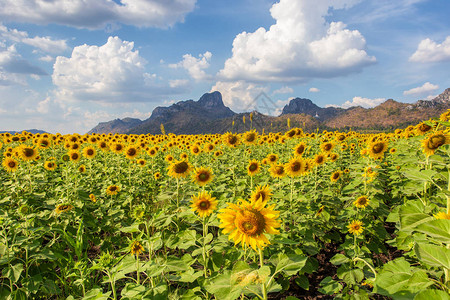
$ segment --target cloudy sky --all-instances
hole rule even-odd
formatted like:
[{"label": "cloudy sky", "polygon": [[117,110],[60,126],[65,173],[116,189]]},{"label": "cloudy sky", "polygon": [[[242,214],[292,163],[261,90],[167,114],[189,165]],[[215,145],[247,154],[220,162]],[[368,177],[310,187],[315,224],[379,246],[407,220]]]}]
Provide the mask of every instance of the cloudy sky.
[{"label": "cloudy sky", "polygon": [[278,1],[256,0],[43,0],[0,0],[0,130],[42,129],[54,133],[85,133],[99,122],[125,117],[148,118],[155,106],[166,106],[179,100],[198,99],[204,93],[217,90],[222,93],[225,104],[235,111],[251,110],[254,100],[262,91],[273,103],[272,114],[276,114],[293,97],[309,98],[319,106],[332,105],[346,107],[357,105],[372,107],[390,98],[404,102],[414,102],[419,99],[430,99],[450,87],[450,0],[282,0]]}]

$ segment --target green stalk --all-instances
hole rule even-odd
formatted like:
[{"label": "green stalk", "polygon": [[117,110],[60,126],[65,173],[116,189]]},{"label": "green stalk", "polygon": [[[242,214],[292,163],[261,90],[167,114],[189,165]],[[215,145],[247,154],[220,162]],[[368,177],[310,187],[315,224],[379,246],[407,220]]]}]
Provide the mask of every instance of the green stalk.
[{"label": "green stalk", "polygon": [[[264,281],[261,285],[262,291],[263,300],[267,300],[267,295],[266,284]],[[261,269],[264,265],[263,257],[263,253],[260,247],[259,249],[259,255],[260,263],[260,267]]]},{"label": "green stalk", "polygon": [[204,264],[204,277],[207,278],[208,276],[207,274],[208,258],[206,254],[206,244],[205,242],[207,234],[208,229],[205,216],[204,218],[203,216],[203,237],[202,253]]}]

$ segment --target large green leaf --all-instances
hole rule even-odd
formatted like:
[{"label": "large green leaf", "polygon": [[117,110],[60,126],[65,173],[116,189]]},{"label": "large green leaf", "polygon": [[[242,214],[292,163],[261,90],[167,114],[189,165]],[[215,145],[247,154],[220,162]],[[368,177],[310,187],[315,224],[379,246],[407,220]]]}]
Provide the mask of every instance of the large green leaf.
[{"label": "large green leaf", "polygon": [[448,249],[444,246],[439,246],[431,244],[421,243],[416,243],[415,252],[418,258],[425,263],[431,266],[439,267],[443,267],[449,269],[450,269],[450,249]]},{"label": "large green leaf", "polygon": [[424,208],[422,203],[418,201],[409,201],[402,206],[399,213],[400,215],[401,226],[401,230],[406,231],[411,231],[421,224],[433,220],[434,218],[428,214],[424,213]]},{"label": "large green leaf", "polygon": [[415,232],[416,231],[427,234],[436,240],[441,242],[445,244],[450,244],[450,223],[448,220],[442,219],[435,219],[422,224],[421,224],[415,228]]},{"label": "large green leaf", "polygon": [[290,255],[282,254],[282,253],[271,257],[269,261],[276,267],[275,272],[276,273],[283,271],[284,272],[289,276],[292,276],[299,272],[305,265],[308,258],[306,256],[302,255]]},{"label": "large green leaf", "polygon": [[425,290],[424,290],[417,294],[414,298],[414,300],[450,300],[450,296],[447,292],[439,290],[429,289]]}]

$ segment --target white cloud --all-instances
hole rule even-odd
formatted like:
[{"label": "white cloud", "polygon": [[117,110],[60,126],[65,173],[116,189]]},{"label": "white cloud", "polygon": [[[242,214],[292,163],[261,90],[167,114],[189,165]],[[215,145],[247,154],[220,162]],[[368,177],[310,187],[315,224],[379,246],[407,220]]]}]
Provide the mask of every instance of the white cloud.
[{"label": "white cloud", "polygon": [[5,45],[0,45],[0,86],[11,85],[27,85],[26,76],[29,75],[47,75],[47,73],[42,69],[31,64],[27,61],[22,58],[20,54],[16,51],[15,44],[8,47]]},{"label": "white cloud", "polygon": [[140,56],[138,50],[133,50],[134,42],[123,41],[117,37],[109,37],[107,43],[101,46],[91,45],[83,45],[75,47],[70,58],[58,56],[54,64],[54,71],[52,77],[53,82],[57,87],[57,98],[69,100],[76,100],[83,101],[88,100],[104,102],[129,102],[158,100],[165,95],[174,94],[185,91],[187,87],[173,86],[158,82],[157,74],[150,74],[145,72],[146,61]]},{"label": "white cloud", "polygon": [[254,109],[259,104],[255,100],[258,95],[262,92],[267,93],[269,89],[267,87],[250,83],[244,81],[226,82],[219,81],[212,87],[210,92],[217,91],[221,92],[223,101],[225,105],[229,107],[235,111],[249,111]]},{"label": "white cloud", "polygon": [[359,106],[366,108],[369,108],[374,107],[382,103],[387,99],[383,98],[377,98],[373,99],[362,97],[356,96],[358,97],[354,97],[351,101],[347,101],[340,106],[338,105],[327,105],[324,107],[335,107],[348,108],[352,107]]},{"label": "white cloud", "polygon": [[174,88],[179,87],[184,87],[188,85],[189,81],[190,80],[182,79],[176,79],[174,80],[169,80],[169,83],[170,87]]},{"label": "white cloud", "polygon": [[428,62],[437,62],[446,61],[450,60],[450,36],[446,36],[448,37],[440,44],[437,43],[429,38],[425,39],[420,42],[416,51],[409,59],[410,61],[415,62],[427,63]]},{"label": "white cloud", "polygon": [[287,86],[284,86],[272,92],[272,95],[281,94],[286,94],[293,93],[294,91],[293,89]]},{"label": "white cloud", "polygon": [[59,53],[63,52],[68,49],[68,47],[65,40],[55,40],[50,37],[43,37],[37,36],[30,38],[27,32],[23,31],[20,31],[16,29],[10,29],[0,24],[0,37],[18,43],[23,43],[39,49],[44,52],[49,53]]},{"label": "white cloud", "polygon": [[196,0],[169,0],[165,1],[155,0],[122,0],[118,3],[110,0],[97,0],[93,1],[77,0],[54,0],[50,1],[44,0],[0,0],[0,18],[5,22],[22,22],[38,24],[58,24],[76,27],[93,29],[104,28],[109,25],[115,26],[118,23],[120,23],[142,27],[160,27],[165,28],[173,25],[177,22],[183,22],[186,14],[192,11],[195,7]]},{"label": "white cloud", "polygon": [[183,60],[175,64],[170,64],[169,67],[174,68],[182,68],[186,69],[191,77],[197,81],[212,79],[211,75],[206,74],[205,70],[210,66],[210,61],[212,56],[211,52],[207,51],[203,54],[200,54],[198,59],[194,57],[190,54],[183,55]]},{"label": "white cloud", "polygon": [[219,71],[218,75],[221,81],[234,81],[243,80],[255,82],[302,82],[312,78],[326,78],[344,75],[361,71],[364,67],[375,63],[375,57],[368,55],[365,50],[366,41],[359,31],[347,29],[345,24],[338,22],[327,23],[324,17],[329,15],[330,8],[338,9],[350,7],[357,1],[333,0],[314,1],[302,0],[281,0],[272,6],[270,12],[276,23],[267,30],[262,27],[251,33],[243,32],[237,35],[233,42],[232,57],[226,61],[223,69]]},{"label": "white cloud", "polygon": [[312,87],[309,89],[309,93],[310,92],[316,93],[320,91],[318,88]]},{"label": "white cloud", "polygon": [[422,85],[422,86],[410,89],[403,92],[403,95],[422,95],[432,92],[440,88],[438,87],[440,86],[432,84],[429,82],[427,82]]},{"label": "white cloud", "polygon": [[40,57],[39,60],[47,62],[50,62],[54,60],[55,59],[51,56],[49,55],[45,55],[47,56]]}]

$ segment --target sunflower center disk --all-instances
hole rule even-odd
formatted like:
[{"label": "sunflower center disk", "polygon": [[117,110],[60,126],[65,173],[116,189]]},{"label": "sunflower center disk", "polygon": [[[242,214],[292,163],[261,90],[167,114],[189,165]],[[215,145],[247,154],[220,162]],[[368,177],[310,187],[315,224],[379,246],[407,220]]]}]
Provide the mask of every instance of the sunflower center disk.
[{"label": "sunflower center disk", "polygon": [[384,150],[384,145],[382,143],[379,143],[375,144],[372,148],[372,149],[374,153],[378,153],[382,152],[383,148]]},{"label": "sunflower center disk", "polygon": [[251,171],[255,171],[256,170],[258,166],[256,164],[252,164],[249,166],[249,170]]},{"label": "sunflower center disk", "polygon": [[265,220],[263,215],[258,211],[251,210],[246,210],[238,214],[236,220],[237,226],[241,232],[249,236],[258,236],[264,232],[265,225]]},{"label": "sunflower center disk", "polygon": [[201,210],[208,210],[210,206],[210,202],[208,201],[203,201],[198,204],[200,205],[198,205]]},{"label": "sunflower center disk", "polygon": [[208,174],[204,173],[202,173],[197,177],[201,180],[199,181],[204,181],[208,180],[209,177]]},{"label": "sunflower center disk", "polygon": [[445,137],[441,135],[439,135],[437,136],[431,137],[430,141],[429,139],[429,145],[431,149],[435,149],[445,144]]},{"label": "sunflower center disk", "polygon": [[16,166],[15,162],[11,161],[8,163],[8,165],[10,168],[14,168]]},{"label": "sunflower center disk", "polygon": [[24,151],[23,150],[25,156],[28,157],[32,157],[34,154],[34,150],[30,148],[25,148]]},{"label": "sunflower center disk", "polygon": [[185,162],[180,162],[175,165],[175,172],[178,173],[182,173],[186,172],[188,168],[188,164]]}]

